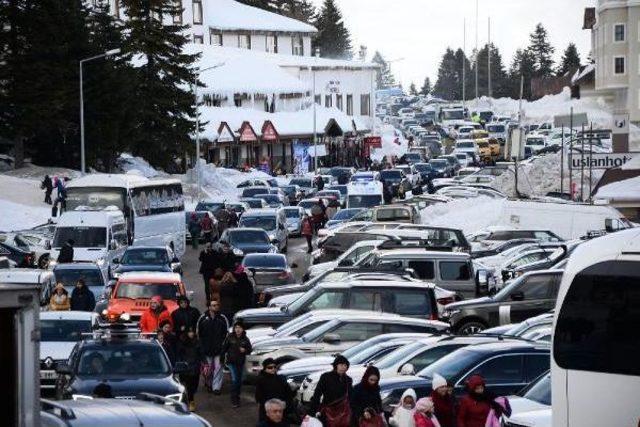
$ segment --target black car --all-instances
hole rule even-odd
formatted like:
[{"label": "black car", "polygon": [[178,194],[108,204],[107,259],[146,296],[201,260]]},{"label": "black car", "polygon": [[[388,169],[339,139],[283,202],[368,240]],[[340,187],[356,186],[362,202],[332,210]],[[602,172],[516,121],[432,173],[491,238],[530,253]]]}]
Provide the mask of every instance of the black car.
[{"label": "black car", "polygon": [[173,369],[165,351],[155,339],[140,338],[137,334],[129,335],[125,333],[121,335],[114,333],[81,341],[76,344],[67,363],[59,363],[55,366],[58,377],[56,385],[56,399],[71,399],[74,395],[89,396],[95,395],[96,387],[106,388],[110,396],[118,398],[133,398],[139,393],[146,392],[185,401],[187,396],[183,396],[183,387],[174,375],[185,371],[189,368],[183,363],[179,361]]},{"label": "black car", "polygon": [[414,166],[416,170],[420,175],[422,184],[429,180],[437,178],[438,172],[434,169],[430,163],[415,163]]},{"label": "black car", "polygon": [[453,392],[456,397],[462,396],[466,391],[465,381],[474,374],[479,374],[485,379],[487,389],[499,396],[504,396],[514,394],[538,378],[541,374],[549,369],[550,361],[550,349],[547,345],[518,340],[501,340],[501,341],[471,345],[460,348],[439,359],[425,368],[414,376],[401,376],[382,380],[379,382],[384,413],[390,414],[393,408],[398,402],[403,392],[408,388],[413,388],[418,396],[428,396],[432,390],[432,378],[436,373],[446,378],[449,383],[453,385]]},{"label": "black car", "polygon": [[36,267],[35,262],[35,253],[23,250],[12,245],[2,242],[0,242],[0,257],[6,257],[10,260],[16,263],[17,268],[29,268]]},{"label": "black car", "polygon": [[277,249],[272,243],[266,231],[260,228],[252,228],[245,227],[241,228],[234,228],[225,230],[219,240],[219,245],[229,244],[234,255],[240,260],[247,254],[252,253],[277,253]]},{"label": "black car", "polygon": [[451,323],[453,332],[463,335],[474,334],[486,328],[520,322],[537,315],[550,311],[554,308],[563,271],[553,270],[527,273],[514,281],[492,296],[453,303],[446,306],[442,314],[442,319]]},{"label": "black car", "polygon": [[129,246],[120,259],[116,258],[111,262],[115,265],[111,270],[111,277],[117,279],[122,273],[143,271],[156,272],[169,272],[182,273],[182,269],[180,261],[169,247],[159,246]]},{"label": "black car", "polygon": [[411,190],[412,187],[410,182],[402,171],[398,169],[387,169],[380,172],[380,180],[384,186],[388,186],[390,188],[391,192],[394,197],[398,196],[400,187],[405,193]]},{"label": "black car", "polygon": [[220,210],[225,208],[225,202],[221,201],[217,202],[211,201],[201,201],[196,205],[195,210],[196,211],[208,211],[214,214]]},{"label": "black car", "polygon": [[428,162],[435,171],[435,178],[446,178],[454,176],[454,170],[446,159],[437,158],[439,159],[432,159]]}]

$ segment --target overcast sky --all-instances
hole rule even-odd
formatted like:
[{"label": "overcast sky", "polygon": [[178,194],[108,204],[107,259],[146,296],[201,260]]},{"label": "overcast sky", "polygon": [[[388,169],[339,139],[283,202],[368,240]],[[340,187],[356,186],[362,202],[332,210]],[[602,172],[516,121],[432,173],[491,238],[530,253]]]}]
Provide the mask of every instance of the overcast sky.
[{"label": "overcast sky", "polygon": [[[475,19],[476,11],[476,0],[335,0],[343,13],[345,22],[351,34],[355,53],[362,43],[368,47],[369,59],[377,49],[389,60],[405,58],[392,64],[392,71],[402,82],[406,89],[413,80],[419,88],[427,75],[435,82],[439,62],[447,47],[457,48],[463,46],[463,19],[467,20],[467,55],[475,48],[476,30]],[[478,25],[478,43],[481,47],[488,38],[487,21],[491,17],[491,38],[500,50],[506,67],[510,65],[515,50],[528,44],[529,35],[539,21],[548,29],[551,42],[556,49],[555,57],[557,61],[569,42],[575,42],[583,60],[587,57],[590,47],[589,31],[582,30],[583,8],[595,5],[596,0],[479,0]],[[324,0],[313,0],[319,7]]]}]

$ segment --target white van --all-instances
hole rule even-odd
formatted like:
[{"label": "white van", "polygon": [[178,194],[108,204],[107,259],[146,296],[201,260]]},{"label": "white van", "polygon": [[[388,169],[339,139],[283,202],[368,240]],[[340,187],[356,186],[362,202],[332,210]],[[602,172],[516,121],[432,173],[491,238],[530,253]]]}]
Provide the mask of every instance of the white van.
[{"label": "white van", "polygon": [[602,426],[637,426],[640,420],[640,408],[638,397],[640,393],[640,366],[638,362],[640,311],[640,229],[636,228],[618,232],[592,240],[578,247],[569,259],[562,279],[555,309],[554,328],[551,363],[553,427]]},{"label": "white van", "polygon": [[360,181],[350,182],[347,187],[347,197],[346,208],[368,208],[384,204],[383,189],[383,184],[379,181]]},{"label": "white van", "polygon": [[55,229],[53,240],[50,244],[51,248],[51,261],[55,262],[63,245],[70,239],[74,241],[74,261],[83,261],[96,262],[103,272],[107,271],[112,259],[121,257],[126,248],[128,240],[125,219],[123,214],[115,205],[99,210],[92,210],[86,207],[79,207],[72,211],[67,211],[60,217]]}]

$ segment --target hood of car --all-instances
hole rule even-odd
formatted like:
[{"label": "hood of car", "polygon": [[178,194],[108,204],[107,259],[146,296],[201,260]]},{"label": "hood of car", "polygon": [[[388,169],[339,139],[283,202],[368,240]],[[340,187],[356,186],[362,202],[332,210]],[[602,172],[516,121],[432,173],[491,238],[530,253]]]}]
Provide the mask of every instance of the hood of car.
[{"label": "hood of car", "polygon": [[[111,298],[108,303],[108,312],[116,314],[127,313],[138,315],[149,309],[151,301],[150,299],[140,299],[118,298]],[[176,301],[172,300],[164,299],[163,302],[169,312],[170,313],[178,308]]]},{"label": "hood of car", "polygon": [[79,394],[91,396],[97,385],[104,383],[111,387],[111,392],[114,397],[136,396],[138,393],[145,392],[164,396],[183,392],[183,387],[174,379],[172,375],[152,377],[137,376],[132,374],[125,377],[116,376],[110,377],[76,377],[71,385],[74,394]]},{"label": "hood of car", "polygon": [[67,360],[71,352],[76,344],[76,342],[63,342],[41,341],[40,344],[40,360],[44,360],[50,358],[55,361],[58,360]]}]

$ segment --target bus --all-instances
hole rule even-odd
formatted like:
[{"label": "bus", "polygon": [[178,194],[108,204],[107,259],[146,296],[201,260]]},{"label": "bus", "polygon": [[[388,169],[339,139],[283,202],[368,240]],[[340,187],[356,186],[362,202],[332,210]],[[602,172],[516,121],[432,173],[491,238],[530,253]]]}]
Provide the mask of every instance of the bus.
[{"label": "bus", "polygon": [[368,208],[385,204],[384,203],[383,190],[383,185],[379,180],[367,181],[358,180],[349,183],[347,186],[346,208]]},{"label": "bus", "polygon": [[638,426],[640,421],[640,364],[637,359],[640,348],[640,248],[640,228],[633,228],[594,239],[579,246],[569,259],[560,285],[555,311],[551,364],[552,384],[552,414],[554,427],[602,426]]},{"label": "bus", "polygon": [[182,184],[178,179],[150,179],[136,175],[108,174],[91,174],[68,182],[66,209],[71,212],[79,207],[98,209],[115,206],[124,213],[127,225],[127,237],[129,245],[137,245],[170,246],[178,257],[184,255],[186,230]]}]

